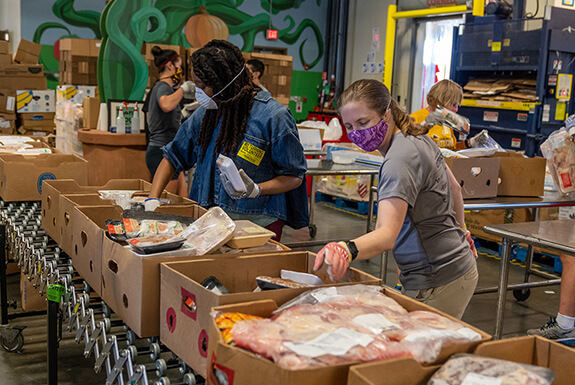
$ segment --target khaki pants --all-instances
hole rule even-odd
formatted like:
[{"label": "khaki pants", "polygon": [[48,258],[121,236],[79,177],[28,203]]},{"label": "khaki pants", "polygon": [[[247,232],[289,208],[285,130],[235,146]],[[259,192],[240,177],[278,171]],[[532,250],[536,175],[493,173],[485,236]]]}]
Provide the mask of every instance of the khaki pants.
[{"label": "khaki pants", "polygon": [[456,318],[461,319],[466,308],[477,286],[479,275],[475,264],[467,273],[455,280],[445,285],[435,288],[419,290],[408,290],[402,289],[402,294],[431,306]]}]

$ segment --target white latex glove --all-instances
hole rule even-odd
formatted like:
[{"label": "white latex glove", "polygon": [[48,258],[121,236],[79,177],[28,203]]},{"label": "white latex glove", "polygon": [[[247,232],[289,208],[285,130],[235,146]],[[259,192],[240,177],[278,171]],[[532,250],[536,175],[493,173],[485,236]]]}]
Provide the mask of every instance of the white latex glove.
[{"label": "white latex glove", "polygon": [[160,207],[160,202],[159,198],[148,198],[147,200],[146,198],[144,205],[145,211],[155,211],[155,210],[159,205]]},{"label": "white latex glove", "polygon": [[239,191],[235,190],[232,184],[229,180],[224,173],[220,173],[220,179],[224,188],[228,195],[234,199],[251,198],[256,198],[260,196],[261,192],[259,185],[254,182],[241,168],[239,174],[246,187],[246,191]]},{"label": "white latex glove", "polygon": [[190,81],[186,81],[181,85],[181,89],[182,89],[184,94],[184,98],[189,99],[195,99],[195,86],[194,82]]}]

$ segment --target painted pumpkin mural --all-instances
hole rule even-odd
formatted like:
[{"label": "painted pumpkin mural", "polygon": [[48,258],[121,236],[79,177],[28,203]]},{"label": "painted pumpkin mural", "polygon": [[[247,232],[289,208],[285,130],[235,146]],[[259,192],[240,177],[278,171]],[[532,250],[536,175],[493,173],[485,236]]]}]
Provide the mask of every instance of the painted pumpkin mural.
[{"label": "painted pumpkin mural", "polygon": [[226,40],[230,34],[227,25],[223,20],[216,16],[209,15],[205,7],[201,6],[199,8],[200,14],[190,17],[186,24],[185,30],[185,34],[187,41],[191,46],[193,48],[200,48],[213,39]]}]

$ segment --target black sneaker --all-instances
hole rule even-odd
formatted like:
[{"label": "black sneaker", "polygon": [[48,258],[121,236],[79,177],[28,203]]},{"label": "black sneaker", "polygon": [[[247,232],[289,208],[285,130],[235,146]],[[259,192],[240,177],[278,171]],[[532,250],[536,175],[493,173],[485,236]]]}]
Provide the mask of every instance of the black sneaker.
[{"label": "black sneaker", "polygon": [[570,329],[562,329],[557,323],[555,317],[551,317],[548,323],[538,329],[531,329],[527,331],[527,335],[535,335],[543,337],[549,339],[554,340],[568,338],[575,338],[575,327]]}]

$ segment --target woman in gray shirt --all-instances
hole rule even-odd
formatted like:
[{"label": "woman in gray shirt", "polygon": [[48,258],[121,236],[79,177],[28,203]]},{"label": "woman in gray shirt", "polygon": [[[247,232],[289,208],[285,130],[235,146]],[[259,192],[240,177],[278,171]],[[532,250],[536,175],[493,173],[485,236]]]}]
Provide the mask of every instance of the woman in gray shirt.
[{"label": "woman in gray shirt", "polygon": [[427,128],[416,124],[392,99],[386,86],[375,80],[360,80],[353,83],[340,97],[339,109],[350,139],[365,151],[379,151],[384,157],[379,175],[377,224],[375,230],[351,241],[329,243],[317,254],[314,269],[319,269],[324,262],[332,279],[339,280],[344,274],[352,260],[370,258],[391,249],[401,272],[400,279],[404,294],[428,304],[457,318],[461,317],[476,287],[478,276],[475,259],[461,224],[457,222],[455,209],[461,210],[463,205],[455,205],[449,181],[454,178],[446,165],[438,147],[426,134]]}]

